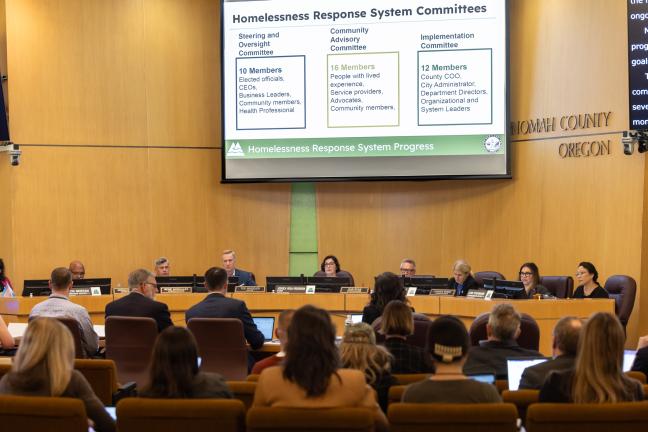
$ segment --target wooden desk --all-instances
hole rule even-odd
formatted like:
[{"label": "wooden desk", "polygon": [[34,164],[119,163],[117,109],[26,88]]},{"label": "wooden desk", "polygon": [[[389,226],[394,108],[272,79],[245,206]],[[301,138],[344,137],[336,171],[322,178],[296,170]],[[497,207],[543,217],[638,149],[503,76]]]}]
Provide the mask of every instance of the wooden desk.
[{"label": "wooden desk", "polygon": [[[287,309],[296,309],[306,304],[311,304],[329,311],[336,326],[338,336],[344,332],[344,321],[347,314],[360,313],[369,300],[368,294],[285,294],[263,293],[236,293],[227,295],[245,301],[253,316],[272,316],[276,318],[281,311]],[[614,313],[614,301],[610,299],[556,299],[554,300],[520,300],[511,302],[519,312],[527,313],[535,318],[540,328],[540,351],[546,355],[551,355],[552,331],[557,321],[563,316],[570,315],[585,318],[598,311]],[[491,311],[494,305],[505,300],[484,300],[452,297],[417,296],[408,298],[417,312],[433,317],[444,314],[457,315],[468,327],[478,315]],[[0,298],[0,313],[7,322],[27,322],[32,307],[48,297],[17,297],[15,298]],[[193,294],[158,294],[155,299],[168,305],[172,320],[177,325],[185,326],[184,315],[186,310],[203,299],[207,294],[201,293]],[[73,296],[70,300],[87,308],[94,324],[104,324],[104,313],[106,304],[113,300],[113,296]],[[114,295],[118,298],[124,295]]]}]

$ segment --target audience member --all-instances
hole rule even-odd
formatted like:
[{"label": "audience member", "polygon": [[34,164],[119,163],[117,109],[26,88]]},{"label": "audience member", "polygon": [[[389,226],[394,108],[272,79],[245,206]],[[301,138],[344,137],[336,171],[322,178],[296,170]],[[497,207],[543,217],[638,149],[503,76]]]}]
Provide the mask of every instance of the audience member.
[{"label": "audience member", "polygon": [[232,250],[225,250],[222,255],[223,267],[227,273],[228,277],[238,277],[238,285],[251,286],[255,286],[256,282],[251,272],[246,271],[235,267],[236,261],[236,253]]},{"label": "audience member", "polygon": [[374,330],[369,324],[363,323],[351,324],[345,329],[345,333],[342,341],[339,347],[342,367],[359,370],[365,374],[366,382],[376,390],[379,403],[383,411],[387,411],[389,387],[397,383],[390,372],[392,355],[382,346],[376,345],[376,340]]},{"label": "audience member", "polygon": [[400,266],[400,270],[401,276],[405,276],[407,277],[416,275],[416,264],[414,260],[408,258],[401,260]]},{"label": "audience member", "polygon": [[501,398],[495,386],[470,379],[463,374],[462,370],[470,344],[468,333],[463,323],[457,317],[446,315],[438,318],[432,322],[430,330],[430,348],[432,355],[436,361],[436,373],[428,379],[408,386],[402,397],[402,402],[431,403],[492,403],[501,402]]},{"label": "audience member", "polygon": [[390,301],[397,300],[407,303],[406,292],[403,286],[403,282],[402,278],[391,272],[385,272],[375,278],[374,290],[372,291],[369,304],[363,308],[362,322],[372,324],[375,320],[383,314],[383,310]]},{"label": "audience member", "polygon": [[582,325],[581,320],[575,317],[567,316],[559,320],[553,330],[553,359],[527,368],[523,372],[519,387],[521,389],[540,389],[551,371],[573,369],[575,362],[579,337]]},{"label": "audience member", "polygon": [[598,271],[592,263],[588,262],[581,262],[577,268],[576,277],[580,284],[573,292],[572,298],[609,298],[609,294],[598,282]]},{"label": "audience member", "polygon": [[381,326],[381,332],[385,337],[384,345],[393,357],[391,365],[391,372],[395,374],[429,373],[433,373],[435,369],[430,355],[427,351],[420,347],[408,344],[406,340],[409,335],[413,334],[414,330],[414,324],[413,315],[410,307],[401,301],[397,300],[393,300],[387,304],[382,315]]},{"label": "audience member", "polygon": [[189,330],[183,327],[172,327],[167,328],[158,335],[152,354],[150,369],[150,377],[148,385],[144,387],[140,393],[140,397],[159,398],[232,398],[232,394],[222,376],[218,374],[199,371],[199,361],[197,344],[194,337]]},{"label": "audience member", "polygon": [[340,360],[338,350],[335,344],[335,330],[328,312],[310,305],[306,305],[295,311],[288,330],[288,340],[286,346],[286,358],[283,365],[268,368],[260,375],[253,402],[253,406],[308,408],[365,407],[373,409],[376,431],[388,431],[387,420],[376,401],[374,391],[366,382],[364,374],[360,371],[348,369],[339,369]]},{"label": "audience member", "polygon": [[34,306],[30,313],[29,320],[38,317],[71,318],[77,321],[80,327],[83,347],[88,356],[92,356],[96,355],[98,348],[98,338],[87,310],[83,306],[76,304],[69,300],[69,292],[73,285],[72,274],[68,268],[60,267],[52,270],[49,286],[52,292],[48,299]]},{"label": "audience member", "polygon": [[648,335],[639,338],[635,359],[631,369],[632,371],[636,371],[643,372],[648,378]]},{"label": "audience member", "polygon": [[157,285],[154,274],[148,270],[144,269],[137,269],[129,274],[128,281],[130,292],[129,294],[106,305],[105,313],[106,319],[110,316],[143,317],[149,317],[155,319],[159,332],[172,325],[168,305],[154,300],[155,294],[157,289]]},{"label": "audience member", "polygon": [[10,279],[6,276],[5,267],[4,261],[0,258],[0,297],[14,297],[15,295]]},{"label": "audience member", "polygon": [[54,319],[44,318],[38,318],[30,322],[21,341],[20,345],[9,372],[0,381],[0,395],[68,397],[80,399],[84,404],[87,415],[94,423],[94,428],[100,432],[108,432],[116,430],[114,422],[82,374],[74,369],[75,348],[71,333],[63,324]]},{"label": "audience member", "polygon": [[254,374],[260,374],[265,369],[269,367],[278,365],[285,359],[285,345],[287,341],[287,330],[295,310],[284,310],[279,313],[277,325],[274,333],[280,344],[280,352],[272,356],[266,357],[266,358],[255,363],[251,373]]},{"label": "audience member", "polygon": [[158,257],[154,262],[154,272],[155,276],[169,276],[170,274],[170,263],[167,257]]},{"label": "audience member", "polygon": [[578,352],[574,369],[563,371],[554,371],[549,375],[540,391],[539,402],[609,403],[643,400],[643,394],[642,385],[637,381],[626,376],[622,370],[625,336],[624,330],[618,319],[613,314],[599,312],[592,315],[583,326],[578,347]]},{"label": "audience member", "polygon": [[454,263],[452,270],[453,272],[453,277],[449,279],[449,287],[455,291],[455,296],[466,296],[469,290],[478,289],[479,285],[471,274],[471,267],[465,260],[459,260]]},{"label": "audience member", "polygon": [[[217,267],[212,267],[205,272],[205,286],[209,294],[200,302],[196,304],[186,311],[185,316],[187,324],[191,318],[235,318],[240,320],[243,326],[244,335],[251,348],[256,350],[262,347],[265,339],[262,333],[258,330],[244,301],[224,296],[227,291],[228,276],[225,270]],[[250,354],[248,357],[248,371],[251,370],[254,360]]]},{"label": "audience member", "polygon": [[527,262],[520,267],[519,274],[519,279],[523,284],[525,289],[524,296],[529,299],[534,298],[535,295],[552,295],[550,291],[547,288],[540,284],[540,279],[539,270],[536,264],[531,262]]},{"label": "audience member", "polygon": [[312,276],[317,277],[329,277],[348,278],[350,281],[350,286],[355,286],[354,277],[347,271],[341,270],[341,267],[339,261],[336,256],[328,255],[323,260],[320,266],[320,271],[318,271]]},{"label": "audience member", "polygon": [[78,260],[75,260],[70,263],[68,268],[72,274],[72,278],[73,280],[77,280],[84,279],[85,275],[85,268],[82,262]]},{"label": "audience member", "polygon": [[535,350],[526,349],[519,346],[516,341],[520,333],[521,318],[517,311],[509,304],[503,303],[495,306],[490,314],[487,326],[487,341],[480,341],[479,346],[472,347],[468,354],[467,360],[464,366],[464,373],[468,375],[483,374],[495,374],[497,379],[507,379],[507,357],[539,357],[543,355]]},{"label": "audience member", "polygon": [[9,331],[7,326],[1,315],[0,315],[0,351],[12,350],[15,346],[15,342]]}]

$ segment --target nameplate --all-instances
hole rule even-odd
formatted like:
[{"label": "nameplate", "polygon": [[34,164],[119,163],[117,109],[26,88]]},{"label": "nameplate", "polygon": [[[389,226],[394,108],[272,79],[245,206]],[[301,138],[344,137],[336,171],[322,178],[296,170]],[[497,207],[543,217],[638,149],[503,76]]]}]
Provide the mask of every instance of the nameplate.
[{"label": "nameplate", "polygon": [[165,286],[167,287],[162,286],[161,288],[160,286],[160,293],[167,294],[178,294],[191,293],[192,291],[192,287],[190,286]]},{"label": "nameplate", "polygon": [[304,294],[306,293],[306,289],[307,287],[303,285],[297,286],[281,286],[277,285],[275,288],[275,292],[281,294]]},{"label": "nameplate", "polygon": [[484,299],[487,293],[487,291],[482,289],[473,289],[469,290],[466,296],[468,298]]},{"label": "nameplate", "polygon": [[417,291],[417,287],[409,287],[406,294],[407,297],[414,296],[416,295]]},{"label": "nameplate", "polygon": [[454,296],[455,290],[447,288],[434,288],[430,290],[429,295],[436,296]]},{"label": "nameplate", "polygon": [[369,288],[367,287],[341,287],[340,292],[340,293],[351,294],[368,294],[369,292]]},{"label": "nameplate", "polygon": [[113,288],[113,293],[116,294],[126,294],[130,293],[130,289],[127,287],[117,287]]},{"label": "nameplate", "polygon": [[243,286],[236,286],[234,292],[246,292],[261,293],[265,293],[266,291],[266,287],[262,286],[247,286],[241,285]]},{"label": "nameplate", "polygon": [[78,288],[71,288],[69,292],[70,296],[77,296],[92,295],[91,288],[89,287],[82,287]]}]

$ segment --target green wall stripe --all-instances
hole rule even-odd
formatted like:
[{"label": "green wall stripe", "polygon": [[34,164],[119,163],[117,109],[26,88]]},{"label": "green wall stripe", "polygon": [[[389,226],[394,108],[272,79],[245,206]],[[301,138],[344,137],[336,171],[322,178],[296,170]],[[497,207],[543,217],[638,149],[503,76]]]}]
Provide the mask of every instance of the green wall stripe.
[{"label": "green wall stripe", "polygon": [[312,275],[318,268],[317,218],[316,207],[316,189],[314,183],[293,183],[291,186],[291,213],[290,226],[289,259],[289,275]]}]

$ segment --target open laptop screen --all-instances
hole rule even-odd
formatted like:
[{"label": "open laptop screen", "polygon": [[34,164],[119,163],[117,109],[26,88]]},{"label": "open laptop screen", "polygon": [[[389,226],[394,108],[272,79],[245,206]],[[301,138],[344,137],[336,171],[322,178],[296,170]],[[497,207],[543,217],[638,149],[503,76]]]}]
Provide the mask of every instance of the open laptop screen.
[{"label": "open laptop screen", "polygon": [[259,330],[263,333],[265,341],[271,341],[273,338],[274,323],[275,317],[253,317],[253,320]]},{"label": "open laptop screen", "polygon": [[633,364],[636,356],[636,351],[634,350],[626,350],[624,351],[623,364],[623,372],[627,372],[631,370]]},{"label": "open laptop screen", "polygon": [[528,358],[511,358],[507,359],[508,379],[509,390],[513,391],[518,389],[522,374],[524,370],[528,367],[544,362],[549,359],[542,357],[531,358],[527,357]]}]

